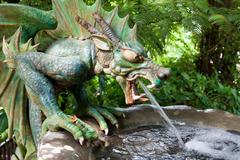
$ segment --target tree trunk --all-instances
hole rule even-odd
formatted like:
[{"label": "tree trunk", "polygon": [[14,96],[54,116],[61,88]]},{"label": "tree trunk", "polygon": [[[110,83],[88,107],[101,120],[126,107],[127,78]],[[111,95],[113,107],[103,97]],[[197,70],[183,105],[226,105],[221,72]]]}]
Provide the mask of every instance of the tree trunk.
[{"label": "tree trunk", "polygon": [[[232,68],[237,64],[234,60],[236,52],[236,47],[232,46],[233,47],[229,46],[232,45],[235,39],[228,35],[222,30],[220,30],[218,26],[214,25],[213,25],[211,29],[210,29],[203,35],[199,45],[200,49],[200,55],[198,60],[197,61],[197,67],[200,72],[208,76],[210,76],[217,72],[221,80],[229,84],[232,84],[234,80],[234,76],[232,72],[231,74]],[[222,0],[223,4],[218,3],[214,0],[209,0],[209,4],[213,7],[221,8],[219,7],[229,8],[233,7],[233,1],[231,0]],[[228,58],[231,57],[233,58]]]}]

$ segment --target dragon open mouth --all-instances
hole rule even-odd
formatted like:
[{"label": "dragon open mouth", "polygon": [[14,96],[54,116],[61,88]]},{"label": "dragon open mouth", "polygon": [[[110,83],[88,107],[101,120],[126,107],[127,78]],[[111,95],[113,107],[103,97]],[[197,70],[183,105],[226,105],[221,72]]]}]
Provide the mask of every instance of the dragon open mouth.
[{"label": "dragon open mouth", "polygon": [[138,85],[137,86],[138,79],[145,79],[143,80],[145,83],[145,80],[149,81],[151,83],[147,85],[147,88],[151,89],[152,88],[158,88],[162,85],[161,81],[167,79],[170,73],[170,69],[168,68],[161,67],[151,63],[152,65],[149,67],[140,67],[136,69],[132,69],[129,73],[129,71],[123,75],[116,76],[116,79],[120,85],[124,93],[125,97],[125,101],[127,105],[131,105],[135,103],[136,102],[144,102],[148,101],[148,98],[146,98],[146,94],[139,92]]},{"label": "dragon open mouth", "polygon": [[[150,99],[146,98],[146,94],[144,93],[139,93],[138,89],[137,88],[137,78],[142,77],[146,79],[144,76],[138,75],[131,75],[129,76],[128,77],[126,83],[126,101],[128,105],[133,104],[133,103],[138,101],[139,102],[145,102],[149,100]],[[154,85],[153,83],[147,86],[149,88],[153,88],[155,87],[155,83]]]},{"label": "dragon open mouth", "polygon": [[140,94],[139,93],[136,86],[136,81],[127,81],[126,90],[127,94],[126,99],[127,97],[127,102],[128,104],[132,104],[136,101],[144,102],[149,100],[147,99],[149,98],[144,97],[146,96],[144,93]]}]

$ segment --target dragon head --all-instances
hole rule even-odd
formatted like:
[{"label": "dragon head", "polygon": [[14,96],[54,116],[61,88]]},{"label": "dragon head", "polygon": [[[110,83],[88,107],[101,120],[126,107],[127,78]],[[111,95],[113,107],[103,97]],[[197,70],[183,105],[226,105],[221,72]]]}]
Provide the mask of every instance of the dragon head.
[{"label": "dragon head", "polygon": [[136,85],[136,80],[141,77],[150,81],[151,84],[146,87],[151,88],[157,87],[160,85],[161,79],[165,79],[170,73],[170,69],[162,67],[156,64],[150,59],[148,58],[146,53],[142,45],[137,41],[122,41],[114,32],[105,20],[98,14],[94,12],[93,16],[95,20],[99,25],[103,32],[100,32],[88,22],[82,19],[78,16],[76,16],[76,20],[80,25],[86,29],[91,33],[91,37],[97,49],[97,53],[96,55],[97,59],[97,63],[95,69],[95,73],[100,73],[103,71],[107,74],[111,74],[118,82],[123,90],[125,97],[126,104],[130,105],[137,101],[146,101],[145,94],[139,94]]},{"label": "dragon head", "polygon": [[148,58],[141,45],[138,43],[127,42],[127,43],[122,44],[117,48],[113,51],[114,55],[114,57],[110,65],[111,74],[116,77],[116,79],[120,85],[124,92],[126,104],[132,104],[136,101],[144,101],[148,100],[144,97],[146,95],[142,94],[139,94],[139,93],[136,86],[136,80],[141,77],[150,81],[150,84],[146,87],[151,88],[157,87],[160,85],[161,79],[165,79],[170,73],[170,69],[162,67],[152,62],[152,60]]}]

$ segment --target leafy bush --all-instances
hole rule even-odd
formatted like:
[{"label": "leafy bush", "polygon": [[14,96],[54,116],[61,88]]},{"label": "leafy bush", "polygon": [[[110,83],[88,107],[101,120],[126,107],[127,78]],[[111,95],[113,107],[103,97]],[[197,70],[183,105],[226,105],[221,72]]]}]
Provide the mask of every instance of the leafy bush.
[{"label": "leafy bush", "polygon": [[90,81],[85,84],[86,88],[87,91],[90,96],[89,97],[90,102],[91,102],[97,105],[114,106],[125,106],[125,98],[122,90],[120,86],[117,82],[116,80],[109,76],[106,76],[105,78],[105,82],[104,87],[101,92],[101,89],[99,85],[99,80],[97,77],[94,79]]},{"label": "leafy bush", "polygon": [[185,72],[179,70],[175,70],[169,80],[165,81],[163,86],[159,90],[155,91],[155,95],[159,102],[163,105],[184,104],[188,105],[193,106],[200,109],[212,108],[225,110],[236,114],[240,115],[240,93],[238,90],[227,85],[224,85],[220,83],[217,77],[213,77],[209,78],[195,71]]}]

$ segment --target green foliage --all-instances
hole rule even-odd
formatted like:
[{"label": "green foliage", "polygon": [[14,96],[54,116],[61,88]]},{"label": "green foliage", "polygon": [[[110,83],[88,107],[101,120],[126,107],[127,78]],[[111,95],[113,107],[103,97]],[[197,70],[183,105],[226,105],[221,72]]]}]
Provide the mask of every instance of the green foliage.
[{"label": "green foliage", "polygon": [[236,114],[240,115],[240,92],[236,89],[230,86],[226,85],[220,83],[217,76],[216,77],[208,78],[201,74],[194,71],[184,72],[176,69],[172,74],[173,74],[171,78],[163,84],[163,86],[158,90],[154,92],[159,102],[163,105],[184,104],[188,105],[193,106],[200,109],[212,108],[225,110]]},{"label": "green foliage", "polygon": [[[125,100],[123,92],[116,80],[109,76],[106,76],[104,80],[104,87],[102,90],[99,84],[99,78],[100,77],[97,76],[84,84],[88,97],[89,102],[93,105],[100,106],[116,106],[114,107],[121,106],[125,106]],[[58,103],[64,111],[64,112],[69,114],[72,115],[76,114],[75,111],[77,111],[78,104],[74,96],[69,90],[65,90],[58,95]]]},{"label": "green foliage", "polygon": [[77,106],[78,108],[77,102],[74,96],[69,90],[64,90],[66,91],[62,91],[58,96],[58,103],[60,107],[64,110],[64,112],[70,115],[74,115],[77,113],[75,113],[77,110]]},{"label": "green foliage", "polygon": [[[170,24],[174,25],[170,28],[176,29],[173,26],[180,25],[195,35],[195,39],[200,53],[197,60],[196,58],[197,70],[204,74],[209,76],[214,75],[215,71],[217,71],[219,75],[220,80],[225,83],[231,84],[238,77],[234,77],[236,72],[236,64],[239,63],[239,58],[238,53],[240,49],[240,45],[239,18],[240,13],[239,6],[239,0],[231,0],[227,1],[219,0],[218,1],[214,0],[211,1],[207,0],[195,0],[191,1],[183,0],[168,1],[162,0],[159,6],[166,6],[161,10],[163,10],[162,15],[167,16],[162,20],[168,22],[165,24]],[[170,16],[172,15],[178,17],[177,19]],[[171,31],[167,34],[170,35]]]},{"label": "green foliage", "polygon": [[[154,55],[152,54],[150,55],[156,63],[161,64],[168,65],[166,66],[173,67],[177,65],[177,66],[183,68],[189,67],[191,64],[192,68],[196,68],[195,64],[194,63],[197,58],[199,50],[199,49],[196,45],[197,41],[192,33],[188,31],[181,26],[176,26],[174,30],[173,30],[169,33],[168,38],[165,39],[165,43],[166,43],[163,49],[162,54]],[[178,63],[180,62],[181,64]]]},{"label": "green foliage", "polygon": [[96,105],[101,106],[101,105],[108,106],[125,106],[125,100],[123,92],[121,88],[117,82],[116,81],[116,80],[109,76],[108,75],[105,79],[105,83],[104,88],[101,93],[99,84],[99,80],[97,76],[95,79],[91,80],[85,84],[86,88],[87,91],[90,96],[89,97],[90,102],[91,102]]}]

